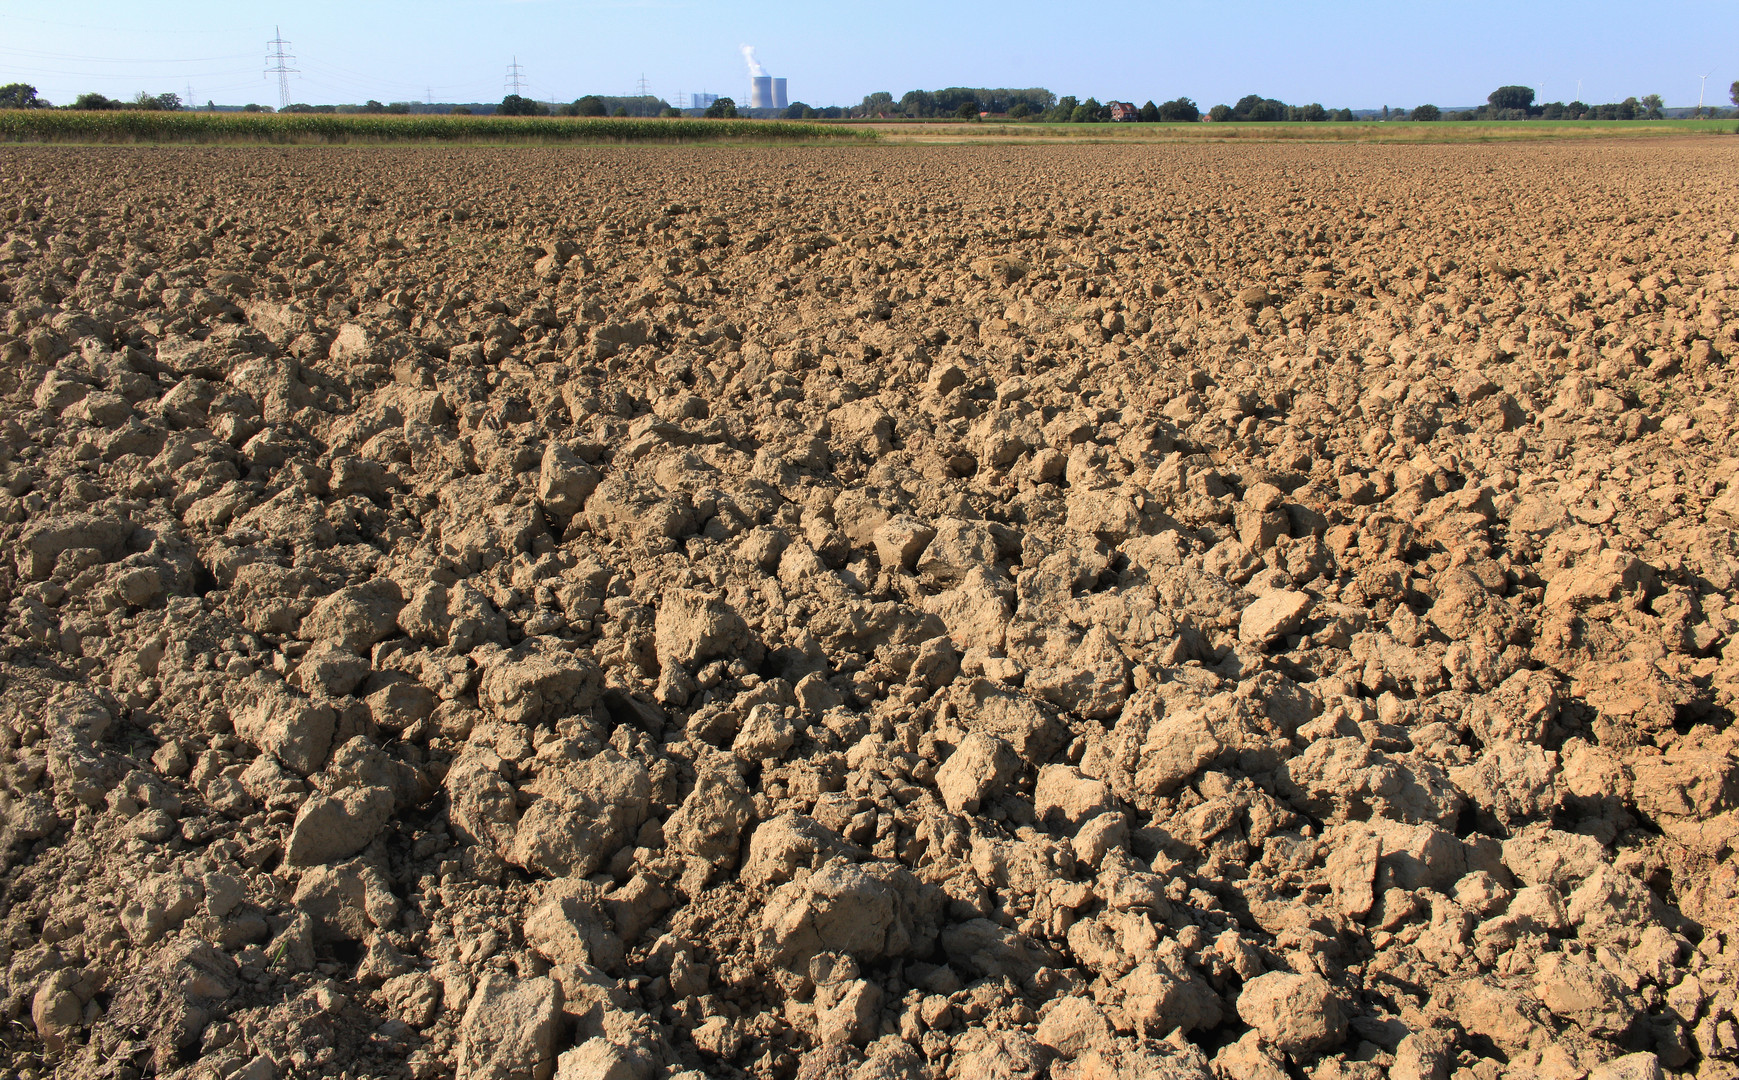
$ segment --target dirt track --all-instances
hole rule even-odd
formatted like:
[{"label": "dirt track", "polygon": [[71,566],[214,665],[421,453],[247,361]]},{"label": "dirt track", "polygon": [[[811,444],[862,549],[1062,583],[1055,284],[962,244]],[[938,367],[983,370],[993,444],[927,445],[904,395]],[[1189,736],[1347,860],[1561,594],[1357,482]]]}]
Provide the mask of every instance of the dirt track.
[{"label": "dirt track", "polygon": [[0,161],[0,599],[0,841],[0,1049],[17,1075],[640,1080],[673,1076],[1477,1080],[1739,1076],[1739,751],[1729,730],[1739,678],[1737,403],[1739,139],[1568,146],[462,150],[6,150]]}]

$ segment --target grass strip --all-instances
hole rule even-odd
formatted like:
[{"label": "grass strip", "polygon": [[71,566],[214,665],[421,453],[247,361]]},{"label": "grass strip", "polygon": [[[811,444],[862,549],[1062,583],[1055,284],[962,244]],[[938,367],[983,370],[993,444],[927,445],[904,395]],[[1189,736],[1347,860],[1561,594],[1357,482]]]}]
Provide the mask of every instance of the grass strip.
[{"label": "grass strip", "polygon": [[1733,134],[1738,130],[1732,120],[1665,120],[1661,121],[1488,121],[1389,122],[1371,121],[1301,123],[1053,124],[1025,122],[869,123],[860,126],[878,131],[890,142],[988,142],[1047,141],[1072,142],[1305,142],[1407,144],[1439,144]]},{"label": "grass strip", "polygon": [[780,143],[826,141],[875,141],[874,132],[822,124],[747,120],[516,117],[431,115],[409,116],[122,111],[0,110],[0,142],[147,144],[151,143],[338,144],[468,143],[549,144],[650,143]]}]

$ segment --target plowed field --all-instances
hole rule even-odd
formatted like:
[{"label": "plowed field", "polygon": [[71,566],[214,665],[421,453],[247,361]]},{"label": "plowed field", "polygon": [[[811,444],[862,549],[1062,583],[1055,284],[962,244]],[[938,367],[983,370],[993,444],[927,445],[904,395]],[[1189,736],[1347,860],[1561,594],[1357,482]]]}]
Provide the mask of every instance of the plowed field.
[{"label": "plowed field", "polygon": [[1739,746],[1731,727],[1739,676],[1738,141],[1703,138],[1567,146],[1055,146],[523,149],[6,149],[0,194],[0,1070],[23,1077],[803,1078],[1481,1080],[1739,1076]]}]

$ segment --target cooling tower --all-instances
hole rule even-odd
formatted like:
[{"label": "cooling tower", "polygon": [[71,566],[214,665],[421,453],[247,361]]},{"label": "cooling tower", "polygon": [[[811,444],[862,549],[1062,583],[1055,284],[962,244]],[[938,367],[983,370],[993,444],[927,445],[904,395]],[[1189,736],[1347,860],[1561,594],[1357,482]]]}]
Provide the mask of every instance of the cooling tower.
[{"label": "cooling tower", "polygon": [[755,76],[751,79],[752,84],[749,104],[751,109],[768,109],[773,107],[773,78],[765,76]]},{"label": "cooling tower", "polygon": [[783,78],[773,78],[772,83],[773,107],[777,109],[786,109],[789,104],[787,96],[787,80]]}]

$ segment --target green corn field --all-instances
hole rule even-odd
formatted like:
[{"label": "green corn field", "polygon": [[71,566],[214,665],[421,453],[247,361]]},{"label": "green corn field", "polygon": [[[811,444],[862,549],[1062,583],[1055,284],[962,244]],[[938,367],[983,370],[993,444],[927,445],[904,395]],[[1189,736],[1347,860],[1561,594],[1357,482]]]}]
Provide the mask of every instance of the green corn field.
[{"label": "green corn field", "polygon": [[484,144],[639,143],[873,141],[875,134],[822,124],[747,120],[519,117],[431,115],[420,116],[122,111],[0,110],[0,142],[132,143],[359,144],[477,143]]}]

